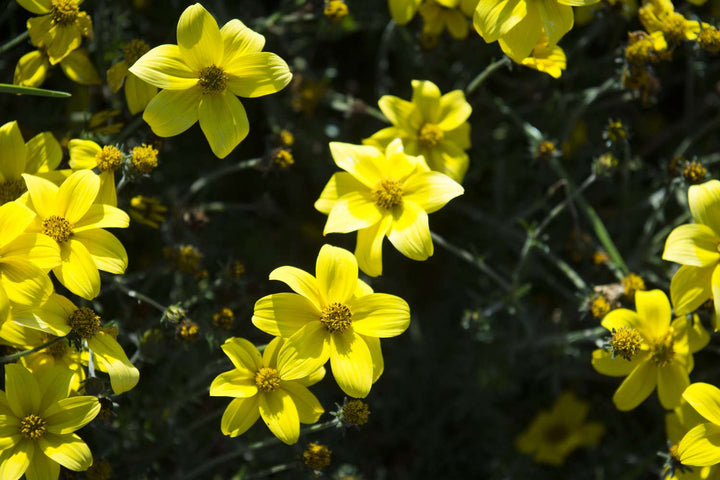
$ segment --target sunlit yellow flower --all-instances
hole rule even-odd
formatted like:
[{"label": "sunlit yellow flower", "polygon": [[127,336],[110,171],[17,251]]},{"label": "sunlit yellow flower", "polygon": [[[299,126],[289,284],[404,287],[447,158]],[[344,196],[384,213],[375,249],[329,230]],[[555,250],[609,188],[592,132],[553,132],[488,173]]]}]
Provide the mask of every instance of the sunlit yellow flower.
[{"label": "sunlit yellow flower", "polygon": [[388,0],[388,4],[391,16],[399,25],[404,25],[410,22],[417,12],[422,0]]},{"label": "sunlit yellow flower", "polygon": [[[52,65],[46,51],[42,48],[30,52],[21,57],[16,66],[14,74],[13,84],[32,87],[38,87],[43,84]],[[61,69],[68,78],[77,83],[84,85],[100,85],[102,82],[85,49],[80,48],[72,52],[59,62]]]},{"label": "sunlit yellow flower", "polygon": [[681,463],[690,466],[701,467],[717,465],[720,461],[720,389],[707,383],[694,383],[683,391],[683,397],[708,423],[701,423],[690,429],[680,441],[677,452]]},{"label": "sunlit yellow flower", "polygon": [[318,400],[307,388],[321,380],[325,374],[325,369],[321,366],[300,377],[292,375],[287,361],[278,355],[284,341],[277,337],[267,345],[262,355],[253,344],[243,338],[230,338],[221,346],[236,368],[219,375],[212,381],[209,395],[235,397],[225,411],[221,421],[221,429],[224,434],[233,437],[243,434],[261,417],[273,434],[286,444],[293,444],[298,441],[300,430],[300,423],[311,424],[316,422],[324,411]]},{"label": "sunlit yellow flower", "polygon": [[445,29],[456,39],[463,39],[467,37],[470,27],[468,18],[472,17],[477,4],[479,0],[426,0],[419,8],[419,12],[423,20],[423,33],[434,36],[440,36]]},{"label": "sunlit yellow flower", "polygon": [[282,293],[266,296],[256,302],[252,320],[254,325],[264,332],[288,339],[279,352],[279,361],[287,365],[286,378],[291,379],[304,377],[330,360],[334,378],[342,390],[351,397],[364,398],[384,369],[379,339],[397,336],[406,331],[410,321],[409,307],[403,299],[389,294],[373,293],[369,286],[358,280],[358,267],[354,256],[346,250],[325,244],[318,254],[315,277],[302,270],[288,266],[278,268],[270,274],[270,279],[285,282],[295,293]]},{"label": "sunlit yellow flower", "polygon": [[42,16],[28,19],[27,26],[33,46],[46,47],[51,64],[54,65],[58,63],[80,46],[83,36],[92,38],[92,23],[89,15],[85,12],[79,10],[79,5],[83,0],[16,0],[21,6],[31,12]]},{"label": "sunlit yellow flower", "polygon": [[143,117],[157,136],[168,137],[182,133],[198,121],[215,155],[223,159],[248,135],[249,125],[245,110],[238,97],[258,97],[274,93],[284,88],[293,78],[285,61],[277,55],[262,51],[265,41],[264,37],[248,28],[239,20],[231,20],[219,29],[215,19],[198,3],[186,9],[180,17],[177,28],[178,45],[160,45],[142,56],[128,71],[148,83],[162,89],[147,105]]},{"label": "sunlit yellow flower", "polygon": [[465,192],[461,186],[443,173],[428,171],[421,157],[412,157],[405,154],[401,140],[395,139],[384,151],[372,146],[364,146],[335,142],[330,143],[330,149],[336,164],[345,171],[333,175],[314,205],[316,209],[329,215],[323,233],[348,233],[358,230],[356,249],[357,261],[362,271],[371,276],[379,276],[382,272],[382,241],[386,235],[395,248],[408,258],[423,261],[433,254],[434,249],[428,223],[428,214],[437,211],[449,201]]},{"label": "sunlit yellow flower", "polygon": [[537,43],[534,47],[530,56],[523,58],[516,58],[512,56],[512,51],[507,44],[504,39],[500,38],[499,43],[503,51],[514,61],[530,68],[546,73],[554,78],[560,78],[563,72],[566,68],[566,57],[564,51],[557,45],[551,47],[547,36],[543,31]]},{"label": "sunlit yellow flower", "polygon": [[387,94],[379,99],[378,104],[383,113],[393,125],[381,130],[362,142],[367,145],[373,145],[384,150],[395,138],[401,138],[407,155],[423,155],[430,169],[444,173],[457,182],[462,182],[469,163],[468,155],[464,151],[470,148],[470,125],[467,121],[473,110],[461,90],[454,90],[442,96],[437,86],[429,81],[412,80],[413,92],[411,102]]},{"label": "sunlit yellow flower", "polygon": [[611,376],[626,377],[613,396],[613,401],[618,409],[624,411],[632,410],[645,400],[657,386],[659,401],[665,409],[675,408],[680,402],[682,392],[689,383],[689,374],[693,366],[692,354],[707,344],[708,336],[701,331],[691,332],[695,329],[702,329],[698,321],[689,326],[687,317],[679,317],[671,322],[672,314],[669,301],[661,290],[639,291],[634,295],[637,312],[622,308],[611,311],[602,321],[602,325],[611,332],[610,350],[598,349],[593,352],[592,365],[600,373]]},{"label": "sunlit yellow flower", "polygon": [[573,392],[565,392],[558,397],[550,411],[541,411],[524,432],[519,435],[516,440],[516,447],[521,453],[534,456],[536,462],[557,466],[563,464],[567,456],[578,448],[585,446],[596,446],[604,432],[604,426],[597,422],[586,423],[586,419],[589,408],[589,403],[578,399]]},{"label": "sunlit yellow flower", "polygon": [[100,404],[95,396],[69,396],[72,374],[66,370],[57,368],[40,375],[34,375],[21,365],[11,364],[5,366],[5,392],[0,395],[0,429],[3,433],[0,439],[0,477],[4,480],[18,480],[24,473],[27,479],[58,479],[60,465],[72,471],[85,471],[92,463],[92,455],[87,445],[75,432],[92,421],[100,411]]},{"label": "sunlit yellow flower", "polygon": [[98,203],[117,206],[117,195],[115,185],[115,171],[121,167],[123,163],[124,157],[123,153],[115,146],[107,146],[101,147],[96,143],[90,140],[74,139],[69,142],[68,147],[70,158],[69,165],[74,170],[92,169],[96,168],[99,170],[100,188],[96,201]]},{"label": "sunlit yellow flower", "polygon": [[554,47],[563,35],[573,27],[573,7],[590,5],[600,0],[544,0],[540,1],[524,0],[484,0],[479,2],[474,15],[474,26],[477,31],[486,42],[491,43],[503,38],[507,50],[513,58],[525,58],[529,56],[539,41],[544,30],[548,38],[548,49]]},{"label": "sunlit yellow flower", "polygon": [[717,247],[720,243],[720,216],[716,215],[720,207],[720,180],[711,180],[700,185],[689,186],[688,201],[690,210],[695,223],[676,227],[667,238],[662,258],[682,265],[671,280],[670,292],[673,305],[677,315],[683,315],[694,311],[710,298],[714,300],[716,316],[720,310],[720,252]]},{"label": "sunlit yellow flower", "polygon": [[151,99],[157,94],[158,90],[155,86],[141,80],[128,70],[139,58],[150,50],[149,44],[141,40],[135,39],[126,44],[123,48],[124,59],[111,67],[107,72],[107,80],[113,92],[117,92],[125,83],[125,96],[128,107],[128,109],[132,115],[144,110]]},{"label": "sunlit yellow flower", "polygon": [[638,16],[641,22],[647,31],[651,33],[656,32],[661,32],[669,45],[675,46],[686,40],[695,40],[700,30],[700,23],[696,21],[686,19],[682,14],[675,12],[673,4],[671,0],[646,0],[638,12]]},{"label": "sunlit yellow flower", "polygon": [[41,233],[53,239],[60,246],[61,264],[53,268],[53,272],[59,281],[72,292],[86,299],[93,299],[100,293],[100,278],[98,269],[108,272],[118,274],[124,273],[127,266],[127,254],[123,246],[115,236],[104,230],[104,228],[126,228],[129,223],[129,218],[125,212],[113,206],[95,203],[100,187],[100,178],[90,170],[80,170],[71,175],[58,187],[49,181],[27,174],[23,175],[29,192],[30,203],[37,216],[35,222],[29,227],[29,231]]},{"label": "sunlit yellow flower", "polygon": [[678,447],[679,443],[685,434],[694,427],[705,422],[704,418],[693,409],[692,406],[683,399],[680,405],[674,409],[674,411],[665,415],[665,423],[667,436],[673,462],[672,469],[669,464],[663,471],[664,478],[671,480],[702,480],[711,479],[716,480],[717,469],[709,466],[701,467],[691,467],[681,464],[678,452]]}]

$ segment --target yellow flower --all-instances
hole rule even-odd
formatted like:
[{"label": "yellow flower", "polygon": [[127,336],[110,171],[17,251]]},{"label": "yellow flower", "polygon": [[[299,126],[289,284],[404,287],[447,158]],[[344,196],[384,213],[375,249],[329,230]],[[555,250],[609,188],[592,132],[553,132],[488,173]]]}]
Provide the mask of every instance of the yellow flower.
[{"label": "yellow flower", "polygon": [[648,0],[644,4],[638,11],[638,15],[641,22],[649,33],[658,32],[662,33],[668,45],[675,46],[686,40],[695,40],[700,30],[700,23],[696,21],[688,20],[680,13],[675,12],[673,3],[669,0]]},{"label": "yellow flower", "polygon": [[424,24],[422,33],[437,37],[446,29],[456,39],[460,40],[466,38],[469,32],[469,24],[468,17],[472,17],[477,4],[477,0],[428,0],[419,7],[419,12],[423,19]]},{"label": "yellow flower", "polygon": [[117,92],[125,83],[125,96],[129,111],[133,115],[144,110],[151,99],[158,93],[158,88],[140,79],[129,71],[129,68],[133,66],[137,60],[150,50],[149,44],[141,40],[135,39],[126,44],[123,49],[125,59],[113,65],[107,72],[107,80],[113,92]]},{"label": "yellow flower", "polygon": [[657,388],[660,402],[665,409],[672,409],[679,404],[683,390],[689,385],[689,374],[693,365],[692,353],[702,348],[706,342],[701,332],[690,332],[702,326],[689,325],[686,317],[679,317],[671,322],[672,313],[667,297],[661,290],[637,291],[635,298],[637,312],[622,308],[611,311],[602,321],[602,326],[611,331],[610,350],[598,349],[593,352],[592,365],[601,374],[620,377],[627,376],[613,396],[613,401],[618,409],[624,411],[632,410],[645,400]]},{"label": "yellow flower", "polygon": [[[20,86],[38,87],[42,85],[52,65],[45,49],[41,48],[23,55],[18,62],[15,69],[13,83]],[[89,58],[86,50],[80,48],[72,52],[60,61],[60,66],[65,75],[74,82],[84,85],[100,85],[102,81]]]},{"label": "yellow flower", "polygon": [[16,120],[5,124],[0,127],[0,189],[0,205],[18,199],[26,190],[26,186],[22,177],[22,173],[28,173],[46,178],[54,182],[62,181],[65,175],[55,170],[62,160],[62,150],[60,144],[50,132],[43,132],[35,136],[26,143],[23,138]]},{"label": "yellow flower", "polygon": [[61,264],[53,268],[53,272],[59,281],[72,292],[88,300],[95,298],[100,292],[100,278],[98,269],[108,272],[118,274],[124,273],[127,266],[127,254],[123,246],[115,236],[104,230],[104,228],[126,228],[129,223],[129,218],[125,212],[113,206],[94,203],[100,190],[100,178],[90,170],[81,170],[70,175],[60,187],[44,179],[26,174],[24,176],[28,188],[31,205],[37,216],[34,224],[29,227],[29,231],[41,233],[53,239],[60,246]]},{"label": "yellow flower", "polygon": [[538,43],[544,31],[548,38],[548,48],[554,47],[563,35],[573,27],[573,12],[572,7],[585,6],[593,4],[600,0],[484,0],[479,2],[474,15],[474,27],[484,40],[489,43],[502,39],[506,45],[507,51],[512,58],[525,58],[529,56],[534,48]]},{"label": "yellow flower", "polygon": [[134,222],[146,225],[156,229],[159,229],[159,224],[165,221],[168,208],[164,205],[156,198],[139,195],[132,198],[129,212],[130,216]]},{"label": "yellow flower", "polygon": [[394,96],[387,95],[380,98],[378,104],[383,113],[393,125],[381,130],[362,142],[367,145],[373,145],[384,150],[395,138],[401,138],[407,155],[423,155],[430,169],[444,173],[457,182],[462,182],[469,163],[468,155],[464,151],[470,148],[470,125],[467,121],[473,110],[461,90],[454,90],[442,96],[437,86],[429,81],[412,80],[413,94],[410,102]]},{"label": "yellow flower", "polygon": [[667,238],[662,258],[682,265],[671,280],[670,292],[673,305],[677,315],[683,315],[694,311],[710,298],[714,300],[716,316],[720,309],[720,287],[720,253],[718,249],[720,242],[720,218],[716,213],[720,206],[720,180],[711,180],[700,185],[689,186],[688,201],[690,210],[695,223],[676,227]]},{"label": "yellow flower", "polygon": [[355,398],[365,398],[382,372],[383,366],[380,338],[396,337],[406,330],[410,321],[409,307],[403,299],[389,294],[373,293],[371,288],[358,279],[358,267],[354,256],[346,250],[324,244],[317,258],[315,277],[302,270],[288,266],[277,268],[270,275],[270,279],[285,282],[295,293],[282,293],[266,296],[256,302],[252,322],[261,331],[288,339],[279,352],[279,362],[286,365],[285,378],[292,379],[304,377],[330,360],[334,378],[344,393]]},{"label": "yellow flower", "polygon": [[[672,412],[665,415],[665,423],[667,436],[673,463],[672,467],[668,466],[663,470],[663,478],[667,478],[670,480],[704,480],[710,478],[716,478],[710,476],[717,473],[714,467],[707,466],[699,468],[697,467],[689,467],[681,463],[679,458],[678,447],[679,443],[685,434],[694,427],[704,422],[704,418],[693,409],[692,406],[683,399],[680,406],[676,407]],[[698,384],[693,384],[693,389],[695,389]]]},{"label": "yellow flower", "polygon": [[408,258],[423,261],[433,254],[433,245],[430,233],[427,214],[437,211],[449,201],[465,192],[462,187],[449,177],[441,173],[428,171],[421,157],[410,157],[404,153],[401,140],[397,139],[388,145],[384,152],[373,146],[364,146],[335,142],[330,143],[330,149],[336,164],[345,171],[333,175],[314,205],[316,209],[329,216],[323,233],[358,231],[356,250],[357,261],[362,271],[371,276],[379,276],[382,272],[382,245],[384,237],[388,237],[393,246]]},{"label": "yellow flower", "polygon": [[69,142],[68,147],[70,158],[69,164],[73,171],[88,169],[89,170],[96,168],[99,170],[100,185],[100,189],[95,202],[97,203],[117,206],[117,195],[115,186],[115,172],[123,165],[124,155],[116,146],[107,146],[101,147],[96,143],[90,140],[74,139]]},{"label": "yellow flower", "polygon": [[558,397],[550,411],[541,411],[524,432],[519,435],[516,440],[516,447],[522,454],[533,455],[536,462],[556,466],[563,464],[567,456],[579,447],[588,446],[596,446],[604,432],[604,427],[599,423],[595,422],[585,423],[589,407],[588,402],[580,400],[571,392],[565,392]]},{"label": "yellow flower", "polygon": [[253,98],[274,93],[284,88],[293,77],[283,59],[272,53],[261,51],[265,42],[264,37],[248,28],[239,19],[232,20],[219,29],[215,19],[199,4],[194,4],[186,9],[180,17],[177,28],[178,45],[160,45],[143,56],[128,70],[142,80],[163,90],[154,97],[146,107],[143,117],[157,135],[163,137],[175,136],[185,131],[198,121],[215,155],[223,159],[248,135],[249,125],[245,109],[237,96]]},{"label": "yellow flower", "polygon": [[534,47],[530,56],[523,58],[519,58],[513,57],[511,47],[510,49],[505,40],[501,38],[499,43],[503,51],[514,61],[530,68],[546,73],[554,78],[560,78],[563,72],[566,68],[566,57],[564,51],[558,45],[550,46],[548,37],[543,30],[537,43]]},{"label": "yellow flower", "polygon": [[410,22],[417,12],[422,0],[388,0],[388,4],[391,16],[397,24],[404,25]]},{"label": "yellow flower", "polygon": [[680,462],[684,465],[699,467],[713,466],[720,463],[720,448],[718,440],[720,436],[720,389],[707,383],[694,383],[683,391],[683,398],[708,422],[697,425],[687,432],[678,445],[678,454]]},{"label": "yellow flower", "polygon": [[57,479],[61,465],[72,471],[85,471],[92,463],[92,454],[83,440],[74,432],[91,422],[100,411],[100,404],[95,396],[79,396],[69,397],[72,374],[60,368],[35,376],[19,364],[5,365],[5,391],[0,397],[0,429],[3,433],[0,443],[0,477],[4,480],[18,480],[24,473],[28,479]]},{"label": "yellow flower", "polygon": [[52,65],[59,63],[73,51],[79,47],[82,41],[82,37],[92,37],[92,22],[87,13],[79,10],[79,5],[82,0],[16,0],[22,7],[31,12],[42,16],[28,19],[27,26],[32,44],[39,47],[46,47],[49,58]]},{"label": "yellow flower", "polygon": [[291,376],[287,361],[278,355],[283,342],[280,338],[273,339],[266,347],[262,355],[253,344],[243,338],[230,338],[221,346],[236,368],[219,375],[212,381],[209,395],[234,397],[225,411],[221,421],[221,429],[224,434],[233,437],[243,434],[261,417],[273,434],[287,445],[297,443],[300,431],[300,423],[311,424],[316,422],[324,411],[318,399],[306,388],[318,382],[324,377],[325,371],[322,367],[316,368],[304,376]]},{"label": "yellow flower", "polygon": [[66,336],[72,332],[75,336],[85,342],[92,353],[100,370],[108,373],[113,391],[117,394],[123,393],[134,388],[139,379],[139,371],[134,367],[113,335],[103,330],[100,322],[100,318],[92,309],[85,307],[79,308],[66,298],[54,293],[43,306],[31,310],[13,311],[13,322],[27,328],[38,330],[56,336]]}]

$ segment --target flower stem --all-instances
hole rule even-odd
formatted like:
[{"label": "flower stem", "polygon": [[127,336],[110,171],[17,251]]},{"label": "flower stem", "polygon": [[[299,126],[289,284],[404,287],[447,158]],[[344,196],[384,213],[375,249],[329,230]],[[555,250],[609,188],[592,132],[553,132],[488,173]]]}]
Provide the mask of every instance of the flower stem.
[{"label": "flower stem", "polygon": [[64,339],[64,337],[57,337],[45,343],[32,349],[19,352],[12,354],[6,356],[0,357],[0,364],[8,363],[16,360],[20,358],[37,352],[47,348],[56,343]]},{"label": "flower stem", "polygon": [[475,91],[489,76],[497,70],[505,66],[510,64],[510,59],[506,56],[498,60],[497,60],[490,64],[468,84],[465,90],[465,94],[469,95]]},{"label": "flower stem", "polygon": [[26,31],[19,35],[14,38],[1,46],[0,47],[0,54],[12,48],[29,37],[29,31]]}]

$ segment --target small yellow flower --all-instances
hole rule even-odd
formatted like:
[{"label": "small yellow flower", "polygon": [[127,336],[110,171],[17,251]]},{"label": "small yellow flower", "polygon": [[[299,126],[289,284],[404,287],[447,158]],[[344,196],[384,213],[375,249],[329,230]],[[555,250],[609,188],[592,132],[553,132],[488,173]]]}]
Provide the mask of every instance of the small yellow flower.
[{"label": "small yellow flower", "polygon": [[646,290],[646,286],[644,281],[640,275],[634,273],[630,273],[622,279],[622,284],[625,296],[629,299],[634,299],[636,292]]},{"label": "small yellow flower", "polygon": [[201,5],[197,3],[185,9],[179,20],[177,28],[178,45],[161,45],[149,51],[128,68],[130,72],[148,83],[162,89],[147,105],[143,117],[157,136],[170,137],[182,133],[198,121],[215,155],[224,159],[249,133],[249,124],[245,110],[237,96],[253,98],[274,93],[284,88],[293,77],[283,59],[272,53],[261,51],[266,41],[263,36],[249,29],[239,19],[231,20],[220,29],[215,20]]},{"label": "small yellow flower", "polygon": [[159,151],[152,146],[143,143],[141,146],[137,146],[132,149],[131,154],[132,163],[139,172],[145,174],[151,173],[158,165],[158,157]]},{"label": "small yellow flower", "polygon": [[426,0],[419,8],[419,12],[424,21],[423,32],[424,34],[436,37],[442,34],[445,29],[456,39],[461,40],[467,37],[470,29],[470,23],[468,19],[472,17],[479,0]]},{"label": "small yellow flower", "polygon": [[221,429],[224,434],[233,437],[243,434],[261,417],[273,434],[286,444],[293,444],[298,441],[300,430],[300,423],[311,424],[316,422],[324,411],[318,399],[306,388],[322,380],[326,372],[322,366],[311,371],[305,376],[289,375],[294,372],[279,353],[284,341],[279,338],[273,339],[266,347],[262,355],[253,344],[243,338],[230,338],[221,346],[236,368],[219,375],[212,381],[209,395],[235,397],[225,411],[221,421]]},{"label": "small yellow flower", "polygon": [[336,23],[340,22],[348,15],[349,11],[348,7],[344,0],[326,0],[326,1],[323,13],[325,17]]},{"label": "small yellow flower", "polygon": [[168,207],[162,204],[159,199],[152,197],[148,197],[140,195],[132,198],[130,204],[129,215],[134,222],[142,224],[158,229],[161,223],[165,221],[165,217]]},{"label": "small yellow flower", "polygon": [[[24,55],[17,63],[14,74],[13,84],[31,87],[38,87],[43,84],[52,65],[45,48],[40,48]],[[79,48],[69,54],[59,62],[62,72],[71,80],[82,85],[101,85],[102,81],[90,59],[86,50]]]},{"label": "small yellow flower", "polygon": [[79,47],[82,41],[82,37],[93,37],[92,22],[87,13],[78,8],[82,0],[16,0],[22,7],[31,12],[42,16],[28,19],[27,26],[33,46],[46,47],[49,58],[52,65],[59,63],[73,51]]},{"label": "small yellow flower", "polygon": [[586,446],[596,446],[604,432],[604,426],[597,422],[586,423],[586,419],[589,408],[589,403],[579,399],[571,392],[566,392],[558,397],[550,411],[541,411],[524,432],[519,435],[516,440],[516,447],[521,453],[534,456],[535,462],[556,466],[562,465],[568,455],[578,448]]},{"label": "small yellow flower", "polygon": [[289,167],[295,163],[294,158],[290,150],[286,148],[279,147],[275,149],[271,152],[271,162],[279,168],[284,169]]},{"label": "small yellow flower", "polygon": [[313,470],[319,471],[330,465],[331,461],[331,451],[326,446],[315,443],[310,443],[303,453],[303,463],[308,467]]},{"label": "small yellow flower", "polygon": [[383,113],[394,126],[382,129],[362,142],[366,145],[372,145],[385,150],[394,139],[400,138],[408,155],[422,155],[430,168],[445,174],[457,182],[462,182],[470,161],[465,151],[470,148],[470,125],[467,121],[473,110],[461,90],[454,90],[442,96],[437,86],[429,81],[412,80],[413,92],[411,102],[387,94],[379,99],[378,104]]},{"label": "small yellow flower", "polygon": [[388,0],[388,4],[391,16],[397,24],[404,25],[410,22],[417,12],[423,0]]},{"label": "small yellow flower", "polygon": [[124,155],[117,147],[109,145],[101,147],[96,143],[90,140],[73,139],[69,142],[68,147],[70,158],[69,165],[74,171],[81,170],[89,170],[97,168],[99,172],[100,188],[95,202],[113,206],[117,206],[117,198],[115,177],[115,173],[122,165],[124,161]]},{"label": "small yellow flower", "polygon": [[123,48],[124,58],[123,60],[113,65],[107,72],[107,80],[113,92],[118,92],[125,84],[125,96],[129,112],[134,115],[144,110],[149,102],[158,93],[158,88],[142,80],[129,71],[129,68],[133,66],[137,60],[150,50],[149,45],[142,40],[134,39],[126,44]]},{"label": "small yellow flower", "polygon": [[197,340],[200,333],[200,329],[198,324],[191,320],[185,319],[178,325],[177,330],[178,335],[184,340],[189,342],[193,342]]},{"label": "small yellow flower", "polygon": [[697,39],[698,44],[707,52],[713,54],[720,52],[720,30],[713,26],[703,26],[703,29],[699,33]]},{"label": "small yellow flower", "polygon": [[68,371],[58,368],[44,374],[35,376],[21,365],[10,364],[5,366],[5,391],[0,398],[0,429],[4,432],[0,445],[0,477],[4,480],[17,480],[28,471],[33,471],[26,478],[53,478],[52,473],[42,477],[35,476],[34,472],[55,472],[55,478],[60,465],[72,471],[83,471],[89,468],[93,460],[90,450],[83,440],[73,432],[90,423],[99,413],[100,404],[95,396],[69,396],[72,375]]},{"label": "small yellow flower", "polygon": [[606,297],[602,294],[598,294],[591,300],[590,305],[590,311],[593,316],[598,319],[602,319],[605,315],[611,311],[612,306]]},{"label": "small yellow flower", "polygon": [[694,160],[686,163],[685,167],[683,171],[683,175],[687,183],[691,185],[697,184],[703,182],[707,174],[707,169],[700,163]]},{"label": "small yellow flower", "polygon": [[464,190],[457,182],[442,173],[429,171],[421,157],[412,157],[405,154],[401,140],[396,138],[384,151],[372,146],[363,146],[334,142],[330,143],[330,149],[336,164],[345,171],[333,175],[314,205],[316,209],[329,215],[323,234],[336,232],[343,233],[358,231],[356,250],[357,261],[362,271],[371,276],[379,276],[382,272],[382,245],[384,237],[388,237],[393,246],[405,256],[414,260],[423,261],[432,256],[434,249],[428,223],[428,214],[437,211],[452,199],[462,194]]},{"label": "small yellow flower", "polygon": [[503,51],[514,61],[530,68],[546,73],[554,78],[560,78],[567,65],[565,52],[559,46],[555,45],[551,46],[547,35],[543,31],[538,41],[533,48],[531,55],[523,58],[513,57],[513,51],[504,38],[499,39],[499,43]]},{"label": "small yellow flower", "polygon": [[295,293],[282,293],[266,296],[256,302],[252,322],[261,331],[287,339],[279,354],[280,361],[287,364],[286,378],[292,379],[306,376],[330,360],[334,378],[342,390],[349,396],[362,399],[367,396],[373,383],[380,377],[383,367],[380,339],[397,336],[406,331],[410,321],[409,307],[403,299],[394,295],[373,293],[371,288],[358,279],[358,267],[354,256],[346,250],[325,244],[318,254],[315,277],[302,270],[288,266],[278,268],[270,273],[270,279],[285,282]]},{"label": "small yellow flower", "polygon": [[637,291],[635,298],[637,312],[622,308],[611,311],[602,319],[602,326],[612,333],[610,351],[602,349],[594,350],[592,357],[592,366],[601,374],[620,377],[627,376],[613,396],[613,401],[618,409],[624,411],[632,410],[645,400],[657,386],[659,401],[665,409],[672,409],[679,405],[682,393],[689,383],[689,374],[693,365],[692,354],[702,348],[707,342],[692,330],[702,326],[689,325],[686,317],[679,317],[671,322],[672,316],[670,304],[665,294],[661,290]]}]

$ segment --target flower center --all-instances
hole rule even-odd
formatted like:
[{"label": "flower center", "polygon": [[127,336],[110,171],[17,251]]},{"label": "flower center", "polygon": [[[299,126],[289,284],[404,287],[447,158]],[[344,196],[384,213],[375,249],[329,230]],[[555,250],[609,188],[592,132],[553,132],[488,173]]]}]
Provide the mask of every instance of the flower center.
[{"label": "flower center", "polygon": [[201,88],[203,94],[209,95],[213,95],[221,93],[225,90],[227,84],[228,76],[223,69],[214,65],[211,65],[200,70],[198,84]]},{"label": "flower center", "polygon": [[59,340],[50,346],[46,348],[47,353],[51,355],[53,358],[58,359],[63,357],[66,353],[68,349],[68,343],[64,340]]},{"label": "flower center", "polygon": [[132,157],[132,162],[139,172],[146,174],[152,172],[158,165],[158,160],[157,156],[159,151],[152,146],[143,143],[141,146],[137,146],[133,148],[131,153]]},{"label": "flower center", "polygon": [[418,142],[424,147],[431,148],[436,146],[443,140],[444,136],[443,132],[438,125],[429,123],[424,125],[420,130],[418,137]]},{"label": "flower center", "polygon": [[138,39],[134,39],[125,45],[123,48],[125,59],[128,68],[132,66],[137,60],[150,50],[149,45],[145,42]]},{"label": "flower center", "polygon": [[682,43],[685,39],[685,17],[679,13],[673,12],[668,15],[662,25],[662,31],[667,43],[672,45]]},{"label": "flower center", "polygon": [[0,205],[13,201],[20,197],[27,189],[24,180],[20,179],[15,179],[0,183]]},{"label": "flower center", "polygon": [[329,332],[341,332],[345,330],[350,326],[352,319],[352,315],[350,309],[344,304],[333,302],[325,307],[321,315],[320,321]]},{"label": "flower center", "polygon": [[98,168],[101,172],[110,171],[114,171],[118,169],[122,163],[123,155],[119,149],[113,146],[104,146],[101,151],[97,153],[96,158]]},{"label": "flower center", "polygon": [[53,22],[64,26],[74,23],[79,14],[79,8],[75,0],[51,0],[51,4],[50,15]]},{"label": "flower center", "polygon": [[629,361],[633,359],[637,354],[642,343],[642,338],[640,334],[636,329],[627,327],[612,330],[612,337],[609,343],[614,356],[619,356]]},{"label": "flower center", "polygon": [[73,233],[71,223],[63,217],[55,215],[53,215],[43,220],[42,233],[52,238],[57,242],[60,243],[66,242]]},{"label": "flower center", "polygon": [[40,417],[34,414],[30,414],[20,420],[19,427],[20,433],[26,438],[32,440],[36,440],[42,437],[46,432],[46,421]]},{"label": "flower center", "polygon": [[351,400],[344,405],[342,411],[343,418],[352,425],[360,426],[366,424],[370,414],[370,410],[368,404],[361,400]]},{"label": "flower center", "polygon": [[671,327],[662,337],[655,340],[651,345],[651,359],[660,366],[665,366],[676,360],[676,353],[674,350],[674,340],[673,335],[674,333]]},{"label": "flower center", "polygon": [[389,178],[385,178],[378,183],[372,191],[372,195],[378,207],[388,210],[398,205],[402,204],[402,196],[403,190],[400,182],[394,179]]},{"label": "flower center", "polygon": [[80,337],[84,339],[92,338],[94,335],[100,331],[100,318],[92,309],[85,307],[81,307],[73,312],[70,316],[69,320],[69,324],[74,332]]},{"label": "flower center", "polygon": [[272,392],[281,386],[281,380],[277,370],[269,367],[261,367],[255,377],[255,382],[258,389],[263,392]]}]

